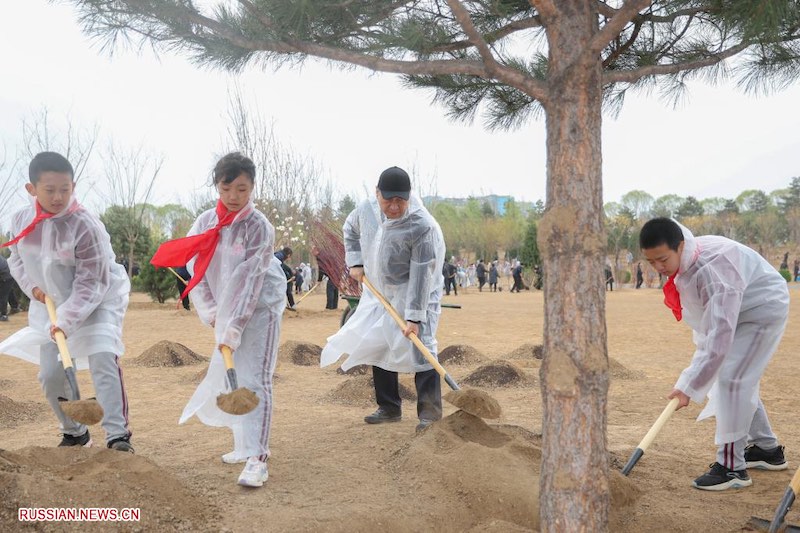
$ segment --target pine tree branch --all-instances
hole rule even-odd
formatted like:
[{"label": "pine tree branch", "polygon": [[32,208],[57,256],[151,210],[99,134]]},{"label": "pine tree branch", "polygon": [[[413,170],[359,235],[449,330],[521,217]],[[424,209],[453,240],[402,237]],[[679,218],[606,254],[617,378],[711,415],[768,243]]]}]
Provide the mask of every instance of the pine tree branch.
[{"label": "pine tree branch", "polygon": [[749,41],[745,41],[733,46],[732,46],[720,52],[714,53],[704,58],[683,62],[679,62],[666,65],[651,65],[627,71],[607,71],[603,73],[603,84],[609,84],[622,82],[629,83],[633,83],[645,77],[649,77],[667,74],[674,74],[683,71],[688,71],[706,67],[716,64],[743,51],[754,43]]},{"label": "pine tree branch", "polygon": [[522,90],[527,94],[543,102],[548,98],[548,94],[543,84],[534,80],[520,71],[499,63],[492,53],[488,45],[475,26],[469,13],[460,0],[447,0],[455,18],[464,31],[468,39],[478,51],[488,72],[492,74],[494,78],[501,82]]},{"label": "pine tree branch", "polygon": [[[486,33],[483,37],[487,44],[491,44],[518,31],[534,28],[542,27],[541,19],[537,16],[532,17],[512,22],[491,32]],[[430,50],[435,53],[448,52],[452,52],[469,48],[474,45],[467,39],[431,47]]]},{"label": "pine tree branch", "polygon": [[585,52],[586,56],[593,58],[600,54],[603,49],[620,34],[627,24],[629,24],[639,13],[643,9],[651,4],[651,0],[626,0],[622,7],[616,10],[615,14],[611,18],[598,33],[594,35],[589,43]]}]

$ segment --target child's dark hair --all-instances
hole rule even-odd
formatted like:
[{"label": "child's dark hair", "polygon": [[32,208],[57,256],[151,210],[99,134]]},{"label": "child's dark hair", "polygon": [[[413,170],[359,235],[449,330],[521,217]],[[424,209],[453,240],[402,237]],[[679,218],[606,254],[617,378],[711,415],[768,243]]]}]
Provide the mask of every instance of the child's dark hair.
[{"label": "child's dark hair", "polygon": [[672,251],[677,251],[680,243],[684,241],[684,237],[679,225],[674,221],[668,218],[660,217],[649,220],[644,224],[640,232],[639,242],[641,249],[651,249],[666,244]]},{"label": "child's dark hair", "polygon": [[74,180],[74,171],[72,166],[68,160],[60,154],[55,152],[41,152],[34,156],[29,165],[29,182],[35,185],[39,180],[42,173],[47,172],[69,173]]},{"label": "child's dark hair", "polygon": [[213,170],[213,183],[216,185],[221,182],[228,184],[235,180],[239,176],[243,173],[247,174],[251,182],[254,182],[256,174],[256,169],[253,161],[239,152],[233,152],[224,156],[218,161]]},{"label": "child's dark hair", "polygon": [[281,252],[283,253],[284,257],[289,258],[287,257],[291,256],[293,252],[291,248],[287,246],[287,247],[282,248]]}]

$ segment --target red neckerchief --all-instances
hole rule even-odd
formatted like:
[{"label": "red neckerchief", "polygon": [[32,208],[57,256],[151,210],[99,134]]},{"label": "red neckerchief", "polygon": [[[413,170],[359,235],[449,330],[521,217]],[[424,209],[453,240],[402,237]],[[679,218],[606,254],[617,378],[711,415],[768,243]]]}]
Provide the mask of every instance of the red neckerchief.
[{"label": "red neckerchief", "polygon": [[680,299],[680,295],[674,282],[677,272],[669,277],[666,283],[663,287],[663,290],[665,297],[664,301],[665,305],[671,309],[677,321],[682,320],[682,309]]},{"label": "red neckerchief", "polygon": [[46,219],[52,218],[55,215],[44,211],[37,200],[35,204],[36,215],[31,223],[20,232],[16,237],[0,246],[0,248],[10,246],[18,243],[23,238],[32,232],[40,222]]},{"label": "red neckerchief", "polygon": [[185,298],[188,294],[202,279],[212,259],[219,240],[220,230],[234,221],[239,211],[232,212],[227,210],[221,200],[217,202],[216,211],[218,222],[216,226],[200,234],[172,240],[162,243],[150,261],[155,267],[174,267],[185,266],[193,257],[197,256],[194,266],[194,274],[180,297]]}]

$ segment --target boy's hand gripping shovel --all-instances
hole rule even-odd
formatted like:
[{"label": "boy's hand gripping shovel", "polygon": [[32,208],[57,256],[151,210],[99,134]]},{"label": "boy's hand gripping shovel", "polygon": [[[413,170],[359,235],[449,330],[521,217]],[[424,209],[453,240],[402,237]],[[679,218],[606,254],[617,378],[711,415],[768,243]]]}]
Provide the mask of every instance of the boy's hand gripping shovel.
[{"label": "boy's hand gripping shovel", "polygon": [[[95,398],[81,400],[74,367],[68,348],[65,335],[61,330],[56,330],[54,334],[68,383],[72,391],[72,399],[58,398],[61,408],[68,417],[82,424],[93,425],[101,421],[103,417],[103,410]],[[55,325],[57,321],[55,304],[49,296],[45,296],[45,302],[51,324]]]},{"label": "boy's hand gripping shovel", "polygon": [[225,345],[221,345],[220,350],[224,360],[226,368],[227,377],[231,392],[218,395],[216,402],[219,409],[229,414],[236,415],[243,415],[253,410],[259,404],[259,399],[255,393],[247,388],[238,388],[238,381],[234,365],[233,354],[231,348]]}]

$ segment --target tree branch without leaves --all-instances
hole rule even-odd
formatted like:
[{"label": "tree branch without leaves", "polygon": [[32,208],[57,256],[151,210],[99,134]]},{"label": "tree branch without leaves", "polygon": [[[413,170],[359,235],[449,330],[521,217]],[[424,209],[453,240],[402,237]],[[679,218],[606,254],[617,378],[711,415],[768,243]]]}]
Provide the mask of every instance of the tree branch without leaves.
[{"label": "tree branch without leaves", "polygon": [[631,22],[640,11],[651,4],[651,0],[628,0],[614,14],[598,33],[593,36],[585,52],[589,57],[594,58],[612,41],[618,37],[627,24]]}]

